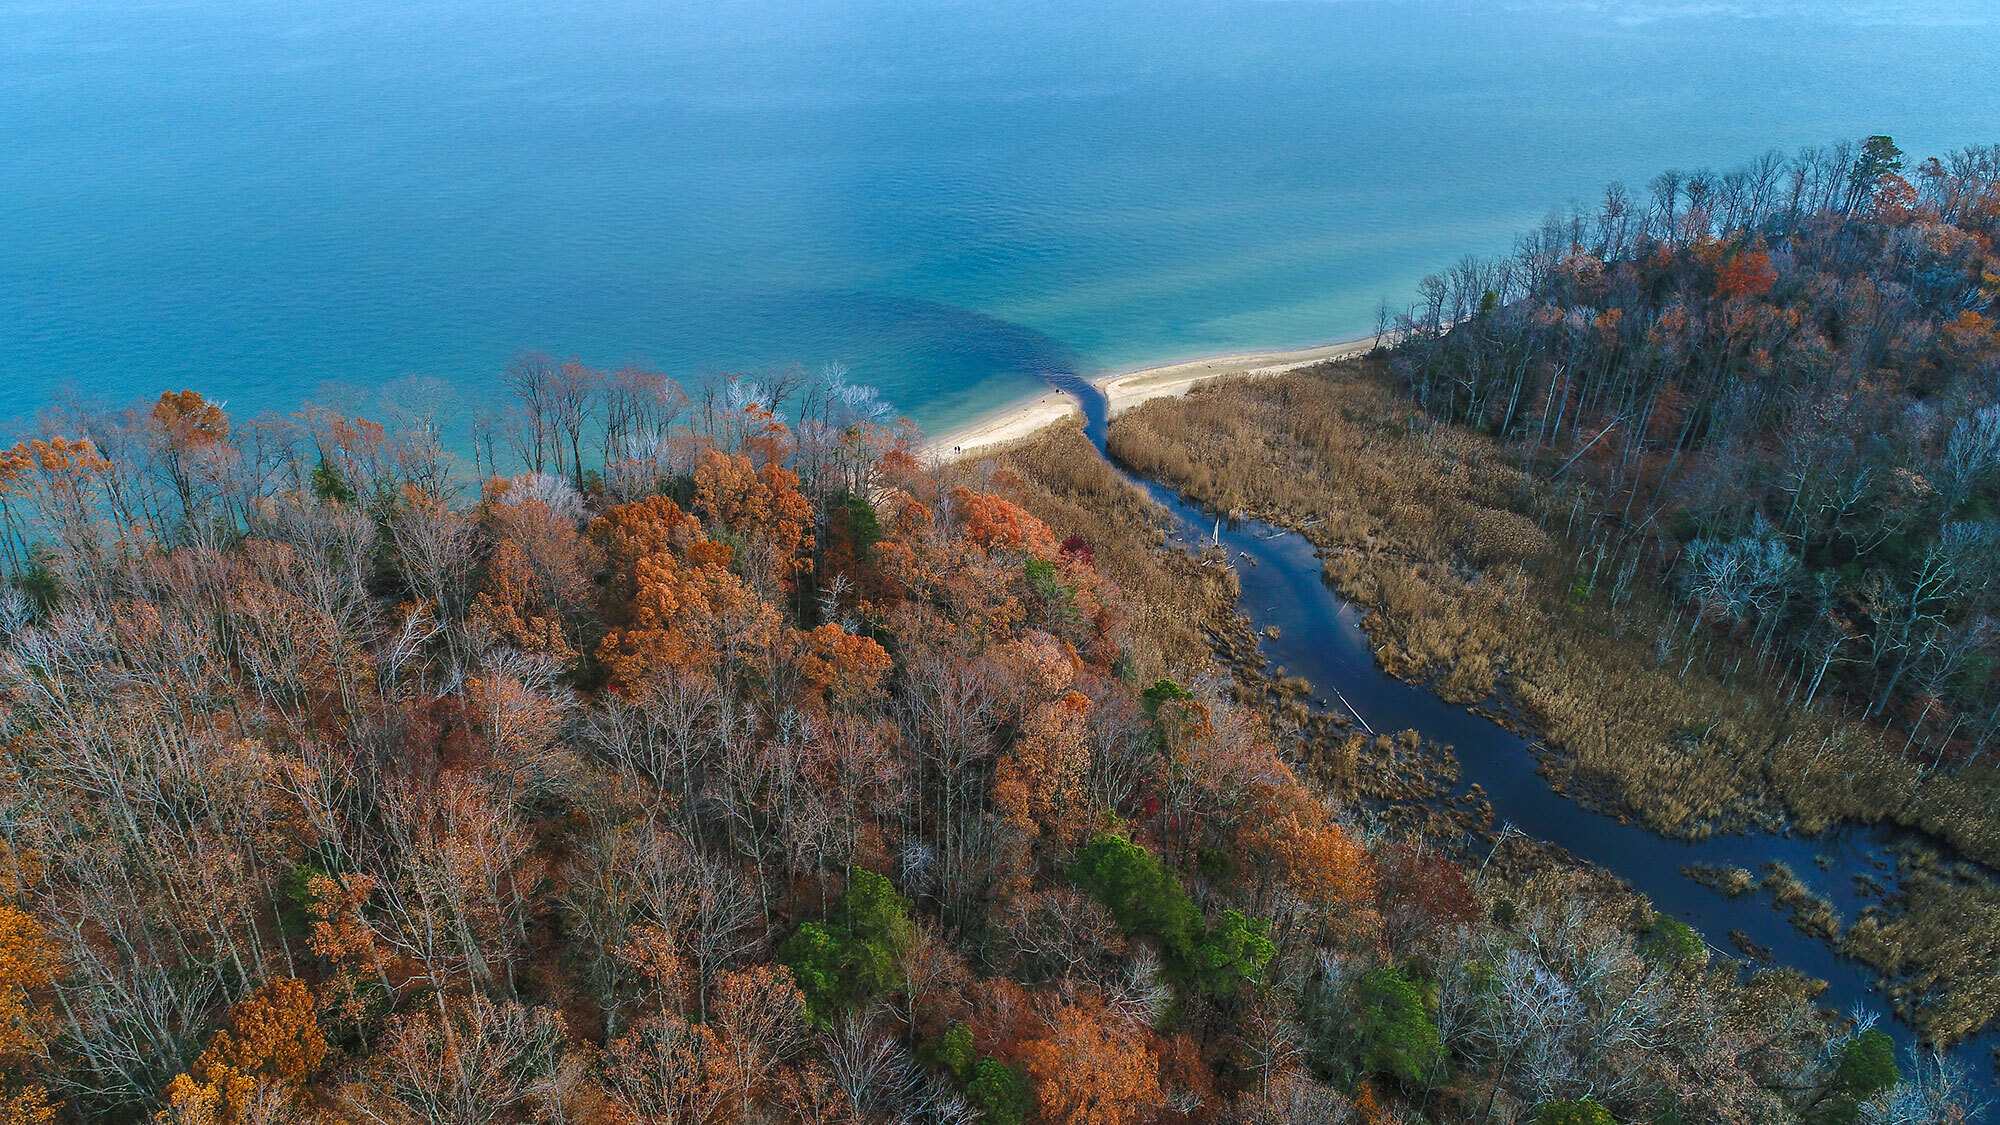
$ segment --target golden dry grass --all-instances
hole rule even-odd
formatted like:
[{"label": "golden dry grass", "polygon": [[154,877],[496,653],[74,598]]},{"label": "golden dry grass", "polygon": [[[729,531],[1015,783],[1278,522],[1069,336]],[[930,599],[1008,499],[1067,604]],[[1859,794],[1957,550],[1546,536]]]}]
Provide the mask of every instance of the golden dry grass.
[{"label": "golden dry grass", "polygon": [[1152,402],[1121,417],[1110,433],[1115,457],[1216,510],[1254,514],[1301,530],[1325,553],[1328,578],[1368,612],[1364,622],[1384,668],[1404,678],[1427,681],[1455,702],[1484,699],[1504,680],[1506,697],[1556,749],[1567,788],[1591,794],[1665,833],[1695,838],[1757,820],[1788,819],[1809,832],[1843,819],[1896,821],[1939,835],[1973,857],[2000,865],[2000,818],[1994,815],[1995,776],[1990,769],[1925,775],[1866,730],[1820,712],[1796,708],[1752,674],[1727,640],[1695,639],[1705,654],[1687,661],[1684,625],[1667,628],[1673,607],[1650,593],[1647,582],[1594,571],[1588,547],[1562,538],[1573,494],[1530,476],[1492,439],[1418,415],[1364,363],[1310,369],[1267,380],[1206,387],[1183,399]]},{"label": "golden dry grass", "polygon": [[1307,707],[1308,683],[1267,665],[1247,620],[1237,612],[1239,589],[1233,572],[1165,546],[1165,514],[1101,458],[1074,423],[1051,428],[996,452],[985,464],[966,467],[1015,488],[1023,504],[1063,538],[1080,533],[1094,550],[1097,568],[1120,589],[1134,675],[1145,683],[1164,675],[1186,684],[1209,676],[1228,680],[1227,691],[1237,704],[1256,709],[1290,752],[1293,761],[1374,824],[1396,836],[1423,834],[1442,842],[1464,840],[1491,827],[1492,811],[1481,792],[1452,797],[1446,788],[1458,778],[1458,763],[1446,749],[1422,742],[1414,732],[1368,737],[1352,731],[1342,720]]},{"label": "golden dry grass", "polygon": [[1659,667],[1645,646],[1616,642],[1599,606],[1568,599],[1572,557],[1531,518],[1543,491],[1485,438],[1417,417],[1378,383],[1337,368],[1203,390],[1183,400],[1152,403],[1119,419],[1111,446],[1120,459],[1218,509],[1251,513],[1299,528],[1325,552],[1327,573],[1344,594],[1367,608],[1365,624],[1383,667],[1404,678],[1431,682],[1448,699],[1470,703],[1492,695],[1504,671],[1508,698],[1556,747],[1565,787],[1629,811],[1659,831],[1693,837],[1743,822],[1754,812],[1763,757],[1781,738],[1781,714],[1701,674],[1678,679],[1678,667]]},{"label": "golden dry grass", "polygon": [[1900,1013],[1914,1022],[1927,1039],[1950,1041],[1975,1032],[2000,1017],[2000,891],[1986,871],[1968,862],[1947,861],[1931,847],[1904,848],[1892,897],[1882,906],[1869,906],[1842,937],[1840,950],[1875,967],[1888,982],[1885,991]]},{"label": "golden dry grass", "polygon": [[[1726,638],[1688,635],[1646,577],[1596,572],[1587,528],[1566,526],[1576,495],[1523,472],[1505,449],[1487,437],[1419,416],[1366,365],[1349,364],[1200,389],[1184,399],[1154,401],[1121,417],[1111,430],[1111,452],[1125,463],[1218,511],[1252,515],[1302,531],[1323,551],[1328,578],[1367,611],[1363,622],[1385,669],[1467,703],[1498,694],[1550,743],[1556,785],[1575,796],[1636,817],[1654,830],[1691,839],[1757,822],[1816,832],[1842,820],[1891,821],[1935,835],[1988,866],[1957,864],[1951,879],[1908,878],[1893,911],[1877,911],[1850,927],[1841,947],[1882,969],[1903,1009],[1931,1036],[1952,1040],[2000,1017],[2000,893],[1990,869],[2000,864],[1999,780],[1992,769],[1928,773],[1895,752],[1871,729],[1789,705]],[[1781,893],[1802,929],[1833,939],[1840,923],[1823,901]]]},{"label": "golden dry grass", "polygon": [[1761,886],[1771,892],[1776,906],[1789,911],[1792,924],[1806,934],[1831,942],[1839,939],[1842,921],[1830,900],[1812,891],[1785,862],[1774,862],[1765,866]]}]

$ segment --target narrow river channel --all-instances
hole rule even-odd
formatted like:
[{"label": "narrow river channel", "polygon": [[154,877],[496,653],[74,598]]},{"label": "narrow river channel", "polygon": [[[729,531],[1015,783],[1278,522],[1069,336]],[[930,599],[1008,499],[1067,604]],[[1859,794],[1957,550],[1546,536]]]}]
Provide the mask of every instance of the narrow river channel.
[{"label": "narrow river channel", "polygon": [[[1241,587],[1239,608],[1260,636],[1259,648],[1269,663],[1311,683],[1313,695],[1380,734],[1416,730],[1425,740],[1452,747],[1463,771],[1459,786],[1480,785],[1493,806],[1495,832],[1508,826],[1612,872],[1650,899],[1655,909],[1691,924],[1719,951],[1734,930],[1781,963],[1828,983],[1820,1004],[1844,1012],[1859,1006],[1880,1013],[1882,1025],[1906,1048],[1915,1041],[1911,1026],[1895,1018],[1865,964],[1836,954],[1825,942],[1798,931],[1762,890],[1730,898],[1682,873],[1691,864],[1743,867],[1757,874],[1771,862],[1784,862],[1814,891],[1829,898],[1846,924],[1871,902],[1857,887],[1856,875],[1892,885],[1891,832],[1847,826],[1812,838],[1754,832],[1683,843],[1594,811],[1555,791],[1537,769],[1530,741],[1485,717],[1381,671],[1361,625],[1362,611],[1326,584],[1316,547],[1298,533],[1256,520],[1221,521],[1159,484],[1133,475],[1113,461],[1122,474],[1174,516],[1173,543],[1195,550],[1216,540],[1234,562]],[[1088,438],[1105,454],[1108,404],[1095,385],[1070,373],[1048,372],[1043,377],[1083,405]],[[1987,1098],[1996,1091],[1995,1051],[2000,1034],[1989,1032],[1953,1050]]]}]

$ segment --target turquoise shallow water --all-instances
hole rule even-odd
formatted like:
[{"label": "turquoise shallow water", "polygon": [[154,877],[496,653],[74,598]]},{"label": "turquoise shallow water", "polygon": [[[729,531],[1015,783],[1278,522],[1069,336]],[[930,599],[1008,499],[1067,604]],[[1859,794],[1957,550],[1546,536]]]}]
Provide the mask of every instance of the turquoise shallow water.
[{"label": "turquoise shallow water", "polygon": [[1777,147],[1890,131],[1914,154],[2000,139],[2000,89],[1986,69],[2000,14],[1947,0],[1724,3],[1071,0],[1061,3],[383,3],[372,0],[0,0],[0,418],[26,414],[66,392],[119,401],[191,385],[247,413],[320,399],[371,414],[418,397],[467,413],[512,351],[533,347],[607,366],[640,359],[681,375],[839,361],[925,424],[950,425],[1030,390],[1038,369],[1112,370],[1192,354],[1314,343],[1367,332],[1378,299],[1406,300],[1417,278],[1470,252],[1498,252],[1551,207],[1675,165],[1726,164]]}]

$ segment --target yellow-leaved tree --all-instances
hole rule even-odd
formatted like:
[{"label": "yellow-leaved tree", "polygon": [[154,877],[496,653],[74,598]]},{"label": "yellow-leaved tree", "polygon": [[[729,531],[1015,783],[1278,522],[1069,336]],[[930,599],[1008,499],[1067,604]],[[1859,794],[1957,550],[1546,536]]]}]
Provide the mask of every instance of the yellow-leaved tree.
[{"label": "yellow-leaved tree", "polygon": [[278,978],[264,985],[231,1008],[225,1027],[216,1031],[188,1073],[177,1076],[164,1091],[168,1107],[155,1117],[164,1125],[227,1125],[277,1119],[303,1095],[305,1084],[320,1070],[329,1048],[315,1017],[317,1001],[305,982],[294,978]]}]

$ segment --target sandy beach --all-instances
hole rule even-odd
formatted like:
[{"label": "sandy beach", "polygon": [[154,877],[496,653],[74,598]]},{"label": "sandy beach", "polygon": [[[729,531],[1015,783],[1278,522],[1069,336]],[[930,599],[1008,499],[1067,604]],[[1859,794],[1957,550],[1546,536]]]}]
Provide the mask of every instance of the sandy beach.
[{"label": "sandy beach", "polygon": [[[1105,394],[1111,418],[1152,398],[1184,396],[1195,387],[1217,379],[1258,377],[1278,374],[1322,362],[1364,355],[1375,345],[1372,337],[1294,350],[1236,354],[1183,361],[1097,377],[1092,383]],[[1047,391],[1017,402],[932,439],[928,447],[931,454],[948,460],[1018,441],[1050,425],[1082,414],[1079,405],[1065,393]]]},{"label": "sandy beach", "polygon": [[1363,355],[1373,349],[1375,336],[1355,340],[1288,351],[1240,354],[1192,360],[1099,377],[1092,382],[1106,395],[1110,416],[1115,418],[1126,410],[1155,398],[1184,396],[1197,386],[1217,379],[1258,377],[1279,374],[1318,363]]},{"label": "sandy beach", "polygon": [[1073,417],[1081,417],[1080,405],[1067,394],[1051,390],[1006,406],[965,425],[930,439],[927,448],[931,455],[950,460],[1020,440],[1046,427]]}]

